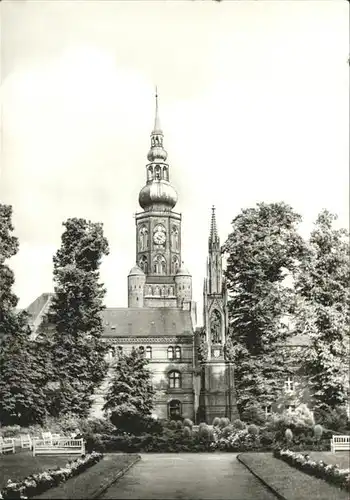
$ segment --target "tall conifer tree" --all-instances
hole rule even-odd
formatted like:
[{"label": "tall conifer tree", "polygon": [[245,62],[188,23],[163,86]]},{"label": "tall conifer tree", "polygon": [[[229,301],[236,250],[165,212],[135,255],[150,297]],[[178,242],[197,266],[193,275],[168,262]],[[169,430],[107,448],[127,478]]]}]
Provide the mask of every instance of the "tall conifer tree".
[{"label": "tall conifer tree", "polygon": [[261,405],[269,405],[275,402],[283,387],[283,380],[289,374],[286,359],[289,351],[282,348],[289,334],[285,319],[293,308],[294,298],[292,283],[288,284],[288,278],[293,276],[305,252],[305,244],[296,229],[301,218],[290,206],[283,203],[259,204],[254,208],[244,209],[232,222],[232,230],[222,249],[228,256],[226,274],[229,296],[229,325],[231,345],[226,350],[235,362],[235,376],[238,409],[241,413],[254,403]]},{"label": "tall conifer tree", "polygon": [[107,366],[105,361],[106,347],[101,338],[103,327],[101,314],[104,308],[103,301],[105,290],[99,280],[99,269],[103,256],[108,255],[108,243],[103,234],[102,224],[88,221],[81,219],[74,218],[67,220],[64,224],[65,230],[62,235],[62,243],[54,258],[54,268],[55,294],[47,318],[47,323],[53,325],[52,348],[52,359],[55,379],[59,386],[52,400],[50,412],[56,414],[72,413],[82,416],[86,416],[91,406],[91,398],[95,389],[102,381],[106,373]]}]

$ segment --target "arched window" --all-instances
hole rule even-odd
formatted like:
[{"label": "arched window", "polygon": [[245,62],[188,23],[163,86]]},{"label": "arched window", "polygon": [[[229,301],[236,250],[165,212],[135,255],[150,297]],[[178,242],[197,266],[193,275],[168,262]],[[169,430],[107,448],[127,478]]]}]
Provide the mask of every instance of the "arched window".
[{"label": "arched window", "polygon": [[174,420],[176,420],[180,418],[181,416],[181,402],[178,400],[173,400],[168,403],[168,413],[169,419]]},{"label": "arched window", "polygon": [[145,350],[144,346],[139,346],[139,351],[143,356],[145,352]]},{"label": "arched window", "polygon": [[180,346],[176,346],[175,349],[175,359],[181,359],[181,348]]},{"label": "arched window", "polygon": [[174,357],[174,350],[172,346],[169,346],[167,350],[167,355],[168,359],[173,359]]},{"label": "arched window", "polygon": [[161,255],[158,255],[154,258],[153,263],[153,272],[156,274],[165,274],[166,270],[166,261],[165,257]]},{"label": "arched window", "polygon": [[141,252],[142,251],[147,250],[148,246],[148,230],[146,226],[144,225],[140,227],[139,234],[139,240],[140,244],[139,248]]},{"label": "arched window", "polygon": [[180,372],[176,371],[172,371],[168,373],[169,388],[181,388],[181,376]]},{"label": "arched window", "polygon": [[222,342],[222,321],[221,316],[218,310],[217,311],[216,309],[212,311],[210,318],[210,322],[211,342],[214,344],[221,344]]},{"label": "arched window", "polygon": [[147,256],[143,255],[139,260],[139,266],[143,271],[146,275],[148,272],[148,263]]},{"label": "arched window", "polygon": [[176,274],[179,268],[179,260],[178,256],[174,255],[172,259],[172,274]]},{"label": "arched window", "polygon": [[179,230],[177,226],[173,225],[171,231],[171,248],[174,250],[178,250],[179,248]]},{"label": "arched window", "polygon": [[146,355],[146,359],[152,359],[152,347],[148,346],[147,346],[145,351]]}]

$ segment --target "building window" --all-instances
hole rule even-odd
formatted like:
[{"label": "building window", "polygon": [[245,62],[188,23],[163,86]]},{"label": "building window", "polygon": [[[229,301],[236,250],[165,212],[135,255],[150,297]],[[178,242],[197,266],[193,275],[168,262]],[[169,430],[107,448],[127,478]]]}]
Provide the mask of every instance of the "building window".
[{"label": "building window", "polygon": [[265,405],[267,406],[263,406],[263,410],[265,414],[266,417],[270,416],[272,413],[272,409],[271,405]]},{"label": "building window", "polygon": [[145,351],[146,357],[146,359],[152,359],[152,347],[148,346],[147,346]]},{"label": "building window", "polygon": [[169,346],[167,350],[167,358],[169,359],[173,359],[174,357],[174,350],[172,346]]},{"label": "building window", "polygon": [[145,350],[144,346],[139,346],[139,351],[143,356],[145,352]]},{"label": "building window", "polygon": [[295,385],[294,383],[294,379],[292,377],[288,376],[288,377],[285,381],[284,386],[285,392],[292,393],[290,392],[294,392]]},{"label": "building window", "polygon": [[168,407],[168,411],[169,419],[174,420],[181,418],[181,402],[178,400],[173,400],[169,402]]},{"label": "building window", "polygon": [[123,355],[123,347],[122,346],[118,346],[117,350],[118,348],[118,355],[121,356]]},{"label": "building window", "polygon": [[176,346],[175,349],[175,359],[181,359],[181,348],[180,346]]},{"label": "building window", "polygon": [[169,388],[181,388],[181,376],[180,372],[176,371],[170,371],[168,375],[169,384]]}]

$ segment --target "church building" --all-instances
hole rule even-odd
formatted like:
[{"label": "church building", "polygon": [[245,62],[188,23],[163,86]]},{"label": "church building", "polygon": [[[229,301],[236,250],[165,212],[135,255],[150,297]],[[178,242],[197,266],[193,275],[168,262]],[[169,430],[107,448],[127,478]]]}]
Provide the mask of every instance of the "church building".
[{"label": "church building", "polygon": [[[233,418],[237,416],[234,392],[233,365],[224,359],[224,348],[228,325],[227,304],[227,293],[222,271],[222,260],[214,207],[212,213],[208,244],[207,275],[204,281],[203,311],[204,329],[197,329],[197,309],[192,297],[192,277],[182,261],[181,214],[176,213],[177,193],[170,181],[171,174],[166,152],[163,145],[163,132],[160,125],[158,110],[158,96],[156,95],[155,119],[145,171],[146,181],[139,194],[139,203],[142,210],[135,215],[136,244],[134,264],[127,277],[128,297],[128,308],[106,308],[103,312],[104,340],[110,347],[108,356],[111,368],[119,353],[128,353],[134,347],[141,350],[149,361],[155,395],[154,416],[161,418],[187,417],[195,421],[204,420],[210,423],[215,416]],[[45,293],[35,300],[26,311],[30,313],[34,335],[50,305],[52,294]],[[110,374],[95,394],[92,412],[93,416],[102,416],[104,397],[109,381]],[[200,340],[200,335],[204,336],[208,346],[208,354],[205,362],[199,363],[197,350]]]}]

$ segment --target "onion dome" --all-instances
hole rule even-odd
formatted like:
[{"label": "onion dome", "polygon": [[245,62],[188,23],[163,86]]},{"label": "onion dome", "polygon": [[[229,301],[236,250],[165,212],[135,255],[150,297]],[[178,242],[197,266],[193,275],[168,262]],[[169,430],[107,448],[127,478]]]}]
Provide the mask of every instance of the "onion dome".
[{"label": "onion dome", "polygon": [[164,147],[156,146],[152,146],[148,153],[147,158],[150,162],[154,162],[158,161],[165,162],[167,158],[167,152],[162,148]]},{"label": "onion dome", "polygon": [[128,275],[129,276],[144,276],[145,274],[141,268],[139,266],[135,265],[130,271]]},{"label": "onion dome", "polygon": [[176,204],[177,200],[177,194],[176,190],[172,187],[170,183],[164,180],[154,180],[154,181],[144,186],[140,192],[139,197],[139,204],[144,210],[157,209],[171,210]]},{"label": "onion dome", "polygon": [[176,274],[176,276],[191,276],[190,272],[188,270],[184,265],[184,262],[182,262],[181,265]]}]

